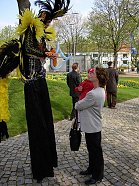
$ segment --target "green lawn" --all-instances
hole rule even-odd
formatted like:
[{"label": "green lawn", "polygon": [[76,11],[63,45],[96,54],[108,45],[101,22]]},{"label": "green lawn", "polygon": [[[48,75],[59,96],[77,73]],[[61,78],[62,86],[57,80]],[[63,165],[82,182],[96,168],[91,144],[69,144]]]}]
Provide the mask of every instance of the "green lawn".
[{"label": "green lawn", "polygon": [[[9,132],[10,136],[14,136],[18,134],[20,134],[26,131],[27,131],[26,121],[25,116],[24,95],[24,89],[23,84],[20,80],[16,79],[9,79],[9,108],[11,116],[9,121],[8,124]],[[69,117],[72,105],[71,101],[71,97],[69,95],[69,90],[65,82],[66,81],[61,81],[47,80],[49,91],[51,102],[54,119],[54,122],[61,120],[66,119]]]},{"label": "green lawn", "polygon": [[[10,136],[14,136],[22,133],[26,131],[27,131],[25,116],[24,99],[23,84],[20,80],[16,79],[9,79],[9,108],[11,115],[10,119],[8,123],[8,127]],[[59,81],[51,80],[47,80],[49,91],[51,102],[54,119],[54,122],[61,120],[66,119],[69,117],[72,106],[72,103],[71,98],[69,95],[69,90],[66,84],[66,81],[58,80]],[[121,85],[122,86],[118,88],[118,102],[120,102],[137,97],[139,97],[139,78],[125,78],[121,77],[119,82],[127,82],[128,82],[128,83],[127,84],[131,86],[129,87]],[[127,81],[129,81],[132,80],[132,82],[129,82]]]},{"label": "green lawn", "polygon": [[128,77],[121,77],[123,78],[119,78],[119,86],[123,86],[121,87],[119,87],[118,90],[118,102],[121,102],[131,99],[138,97],[139,97],[139,78],[135,77],[130,78]]}]

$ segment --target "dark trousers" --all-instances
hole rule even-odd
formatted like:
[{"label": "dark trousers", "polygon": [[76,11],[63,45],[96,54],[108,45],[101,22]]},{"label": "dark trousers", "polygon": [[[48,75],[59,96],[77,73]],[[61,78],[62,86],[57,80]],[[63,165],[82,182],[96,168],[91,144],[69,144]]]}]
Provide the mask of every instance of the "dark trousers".
[{"label": "dark trousers", "polygon": [[116,106],[117,98],[117,92],[107,92],[107,101],[108,107],[111,107],[109,108],[114,107]]},{"label": "dark trousers", "polygon": [[102,149],[101,144],[101,132],[96,132],[98,133],[85,133],[85,137],[87,146],[87,148],[89,155],[89,165],[88,169],[91,173],[92,171],[92,178],[96,180],[98,180],[103,179],[104,173],[104,162]]},{"label": "dark trousers", "polygon": [[72,97],[72,109],[70,117],[71,121],[74,117],[75,119],[76,113],[75,108],[75,104],[79,99],[79,97]]},{"label": "dark trousers", "polygon": [[47,84],[45,78],[38,78],[38,79],[30,81],[31,82],[26,82],[24,88],[25,96],[25,100],[26,116],[28,129],[29,141],[30,152],[31,162],[31,166],[34,180],[35,179],[36,179],[40,180],[46,177],[52,177],[54,176],[54,172],[53,167],[57,167],[57,156],[56,147],[55,136],[54,131],[53,118],[50,99]]}]

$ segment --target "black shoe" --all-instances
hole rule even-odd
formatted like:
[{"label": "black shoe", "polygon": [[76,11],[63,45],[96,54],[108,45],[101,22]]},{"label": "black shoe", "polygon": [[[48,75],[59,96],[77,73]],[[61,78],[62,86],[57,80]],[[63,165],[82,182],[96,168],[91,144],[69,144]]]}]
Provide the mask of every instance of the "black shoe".
[{"label": "black shoe", "polygon": [[81,170],[80,175],[91,175],[92,174],[91,171],[85,170],[87,171],[82,171]]},{"label": "black shoe", "polygon": [[87,185],[94,184],[102,182],[102,179],[98,180],[96,180],[92,178],[90,179],[85,181],[86,186]]}]

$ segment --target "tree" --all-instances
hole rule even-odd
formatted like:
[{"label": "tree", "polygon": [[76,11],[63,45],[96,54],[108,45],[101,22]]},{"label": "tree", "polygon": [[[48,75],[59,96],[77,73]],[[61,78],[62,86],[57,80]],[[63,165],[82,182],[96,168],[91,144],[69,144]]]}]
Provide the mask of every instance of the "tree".
[{"label": "tree", "polygon": [[28,8],[29,10],[30,6],[30,1],[28,0],[17,0],[19,11],[19,13],[20,15],[23,10],[24,12],[24,9]]},{"label": "tree", "polygon": [[0,45],[1,45],[6,42],[11,40],[12,39],[16,38],[15,27],[13,27],[9,25],[10,26],[5,26],[0,32]]},{"label": "tree", "polygon": [[[130,1],[124,0],[110,0],[112,1],[106,0],[101,0],[98,2],[97,0],[95,6],[92,10],[89,21],[90,27],[90,36],[95,35],[97,44],[99,44],[104,47],[103,48],[107,46],[108,48],[113,50],[114,58],[114,65],[116,68],[117,64],[117,53],[121,48],[123,43],[127,42],[128,41],[129,43],[129,37],[131,32],[137,27],[137,23],[130,17],[125,9],[125,8],[130,5],[134,11],[135,10],[138,3],[137,0],[133,0],[132,3]],[[97,38],[99,39],[97,42]]]},{"label": "tree", "polygon": [[64,50],[66,53],[70,53],[75,54],[77,50],[79,44],[80,38],[80,36],[84,34],[84,30],[82,16],[77,13],[75,13],[71,12],[60,19],[60,21],[58,20],[54,20],[54,27],[56,28],[57,32],[57,39],[61,44],[62,45]]}]

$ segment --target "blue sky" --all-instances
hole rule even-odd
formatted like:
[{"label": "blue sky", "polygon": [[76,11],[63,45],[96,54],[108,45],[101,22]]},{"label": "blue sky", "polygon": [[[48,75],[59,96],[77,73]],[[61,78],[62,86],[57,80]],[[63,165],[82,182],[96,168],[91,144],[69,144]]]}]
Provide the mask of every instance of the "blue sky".
[{"label": "blue sky", "polygon": [[[18,17],[17,19],[18,12],[18,8],[17,1],[15,0],[0,0],[0,28],[3,28],[5,26],[10,25],[14,26],[17,22],[18,24]],[[82,14],[84,16],[86,16],[91,10],[92,5],[93,7],[93,0],[71,0],[71,4],[70,4],[72,7],[73,12],[78,12]],[[37,8],[36,7],[35,5],[35,8],[33,4],[34,0],[30,0],[33,10]],[[38,12],[36,9],[36,14]]]}]

